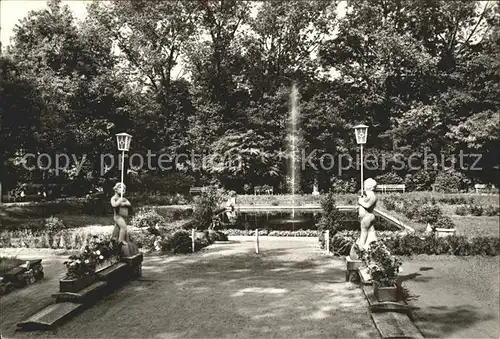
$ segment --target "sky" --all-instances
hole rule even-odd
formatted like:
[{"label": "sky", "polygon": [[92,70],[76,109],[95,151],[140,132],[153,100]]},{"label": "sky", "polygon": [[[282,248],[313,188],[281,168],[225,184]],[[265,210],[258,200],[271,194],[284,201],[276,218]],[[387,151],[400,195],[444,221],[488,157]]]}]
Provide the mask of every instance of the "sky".
[{"label": "sky", "polygon": [[[40,10],[47,7],[47,0],[0,0],[0,24],[1,30],[0,38],[1,44],[4,48],[9,44],[10,38],[13,34],[13,30],[16,24],[32,10]],[[77,20],[81,20],[85,18],[86,12],[86,6],[92,2],[92,0],[63,0],[62,3],[70,8]],[[339,13],[342,14],[345,12],[345,3],[339,6]]]},{"label": "sky", "polygon": [[[13,30],[16,24],[32,10],[40,10],[47,7],[47,0],[0,0],[0,21],[1,31],[0,40],[3,47],[8,46],[10,38],[13,34]],[[83,19],[86,14],[86,5],[93,1],[85,0],[63,0],[62,3],[70,8],[77,20]]]}]

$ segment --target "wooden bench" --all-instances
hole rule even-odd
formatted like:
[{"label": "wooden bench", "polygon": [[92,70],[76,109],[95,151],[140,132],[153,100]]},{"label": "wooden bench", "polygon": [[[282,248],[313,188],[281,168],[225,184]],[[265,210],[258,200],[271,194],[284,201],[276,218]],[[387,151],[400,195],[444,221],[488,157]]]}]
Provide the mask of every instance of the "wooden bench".
[{"label": "wooden bench", "polygon": [[401,192],[405,193],[405,184],[380,184],[378,185],[377,185],[375,190],[384,193],[398,191],[403,191]]},{"label": "wooden bench", "polygon": [[477,194],[481,192],[481,191],[485,192],[483,191],[489,191],[486,184],[475,184],[474,186],[476,193]]},{"label": "wooden bench", "polygon": [[192,195],[199,195],[203,193],[205,189],[204,187],[193,187],[189,189],[189,194]]},{"label": "wooden bench", "polygon": [[265,186],[258,186],[254,187],[254,195],[261,194],[265,194],[270,195],[274,194],[274,189],[272,186],[268,186],[264,185]]}]

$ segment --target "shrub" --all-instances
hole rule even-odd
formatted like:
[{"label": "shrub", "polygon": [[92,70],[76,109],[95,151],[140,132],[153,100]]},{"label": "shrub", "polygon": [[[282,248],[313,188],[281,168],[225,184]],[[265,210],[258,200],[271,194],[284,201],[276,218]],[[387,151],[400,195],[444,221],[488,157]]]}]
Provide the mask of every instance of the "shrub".
[{"label": "shrub", "polygon": [[322,200],[321,205],[323,212],[321,217],[318,222],[317,227],[319,231],[324,231],[329,230],[331,236],[335,235],[344,226],[342,221],[345,220],[345,214],[338,210],[336,206],[336,202],[334,194],[330,192],[326,197]]},{"label": "shrub", "polygon": [[331,182],[330,192],[333,193],[340,194],[355,193],[357,185],[355,179],[351,178],[350,180],[346,180],[338,178],[333,178]]},{"label": "shrub", "polygon": [[458,206],[455,210],[455,214],[460,216],[464,216],[468,214],[468,212],[469,212],[467,207],[465,206]]},{"label": "shrub", "polygon": [[469,207],[470,213],[474,216],[479,216],[483,215],[483,210],[482,206],[476,205],[470,205]]},{"label": "shrub", "polygon": [[63,222],[58,218],[53,216],[50,217],[45,219],[44,224],[44,228],[49,232],[54,234],[60,231],[65,228],[65,226]]},{"label": "shrub", "polygon": [[439,198],[439,202],[443,204],[456,205],[463,204],[467,204],[467,201],[465,197],[441,197],[443,198]]},{"label": "shrub", "polygon": [[395,199],[395,197],[391,195],[384,198],[383,201],[385,208],[389,211],[395,210],[396,206]]},{"label": "shrub", "polygon": [[192,252],[192,241],[190,237],[190,232],[183,230],[178,230],[160,240],[160,247],[163,252],[178,253],[188,253]]},{"label": "shrub", "polygon": [[500,215],[500,207],[498,206],[488,205],[484,210],[484,214],[488,216],[495,216]]},{"label": "shrub", "polygon": [[491,256],[498,254],[500,251],[500,239],[491,237],[477,237],[472,239],[472,243],[471,247],[474,255],[478,255]]},{"label": "shrub", "polygon": [[149,208],[142,208],[133,216],[131,223],[132,226],[140,228],[149,228],[154,227],[159,224],[164,224],[165,220],[156,210]]},{"label": "shrub", "polygon": [[[500,254],[500,239],[497,237],[476,237],[468,240],[465,236],[454,235],[446,237],[436,238],[432,235],[421,237],[415,234],[404,234],[392,232],[377,232],[379,240],[382,241],[390,252],[396,255],[413,255],[422,254],[437,255],[448,254],[460,256],[477,255],[495,256]],[[331,242],[332,251],[339,255],[348,255],[352,245],[359,236],[359,231],[341,231],[331,238]]]},{"label": "shrub", "polygon": [[462,256],[467,256],[473,254],[472,252],[472,248],[471,243],[465,236],[461,236],[453,235],[455,236],[450,236],[446,238],[447,241],[449,245],[449,249],[448,253],[453,255]]},{"label": "shrub", "polygon": [[402,184],[405,180],[397,174],[392,172],[389,172],[376,176],[375,179],[377,183],[386,184]]},{"label": "shrub", "polygon": [[440,228],[449,229],[455,228],[455,226],[452,220],[449,216],[442,215],[438,217],[438,220],[432,225],[436,228]]},{"label": "shrub", "polygon": [[435,170],[419,170],[419,171],[412,173],[406,174],[404,181],[407,191],[416,191],[431,190],[433,184],[435,179]]},{"label": "shrub", "polygon": [[199,230],[207,229],[211,226],[214,214],[220,205],[224,198],[224,191],[220,190],[217,187],[213,186],[206,190],[199,196],[195,198],[195,202],[193,212],[193,227]]},{"label": "shrub", "polygon": [[434,224],[438,221],[441,216],[442,218],[442,212],[438,205],[433,205],[425,204],[418,207],[417,208],[416,214],[414,217],[416,221],[426,223]]},{"label": "shrub", "polygon": [[449,170],[447,171],[443,171],[439,172],[435,179],[434,186],[435,190],[439,192],[449,193],[453,193],[458,192],[463,188],[469,183],[468,179],[461,173],[454,170]]}]

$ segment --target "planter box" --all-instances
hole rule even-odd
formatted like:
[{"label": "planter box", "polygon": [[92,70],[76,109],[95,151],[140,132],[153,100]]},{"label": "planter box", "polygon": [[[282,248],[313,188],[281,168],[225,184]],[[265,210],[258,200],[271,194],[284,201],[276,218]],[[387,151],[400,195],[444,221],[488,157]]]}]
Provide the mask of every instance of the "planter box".
[{"label": "planter box", "polygon": [[378,301],[380,302],[389,301],[394,301],[392,302],[398,301],[398,290],[397,286],[385,287],[381,287],[378,282],[374,281],[371,283],[373,284],[373,288],[374,294]]},{"label": "planter box", "polygon": [[90,285],[96,281],[96,275],[94,274],[87,274],[83,276],[76,279],[61,279],[59,282],[60,288],[60,292],[71,292],[75,293],[85,288]]},{"label": "planter box", "polygon": [[352,257],[348,256],[346,258],[346,268],[348,271],[352,271],[357,270],[362,267],[363,263],[361,260],[355,260],[350,258]]},{"label": "planter box", "polygon": [[456,229],[454,228],[450,229],[442,228],[436,228],[435,230],[435,234],[436,238],[447,237],[456,233]]}]

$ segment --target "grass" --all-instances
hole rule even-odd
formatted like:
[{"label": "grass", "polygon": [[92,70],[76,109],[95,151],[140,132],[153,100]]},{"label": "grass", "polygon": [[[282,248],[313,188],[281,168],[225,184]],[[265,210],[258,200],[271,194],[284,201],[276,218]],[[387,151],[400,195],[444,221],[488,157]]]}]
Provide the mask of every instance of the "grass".
[{"label": "grass", "polygon": [[416,326],[420,329],[425,337],[434,338],[498,338],[500,314],[498,306],[500,299],[498,287],[500,260],[498,256],[494,257],[470,256],[462,257],[439,255],[417,255],[410,257],[402,257],[403,263],[403,271],[399,274],[403,282],[403,288],[407,290],[410,296],[409,304],[417,308],[414,312]]},{"label": "grass", "polygon": [[[445,215],[450,216],[456,226],[457,234],[469,237],[487,236],[500,237],[500,221],[498,216],[459,216],[454,213],[456,206],[453,205],[437,204],[442,210]],[[427,225],[413,221],[402,214],[394,211],[387,211],[389,214],[394,216],[409,226],[413,227],[417,231],[425,231]],[[386,210],[383,204],[383,199],[379,199],[379,207]],[[483,202],[489,205],[490,204],[489,200],[483,199],[489,197],[481,196]]]},{"label": "grass", "polygon": [[449,215],[452,219],[456,226],[458,236],[459,235],[464,235],[468,237],[488,236],[499,237],[500,235],[500,231],[499,226],[500,224],[498,216],[463,216]]}]

